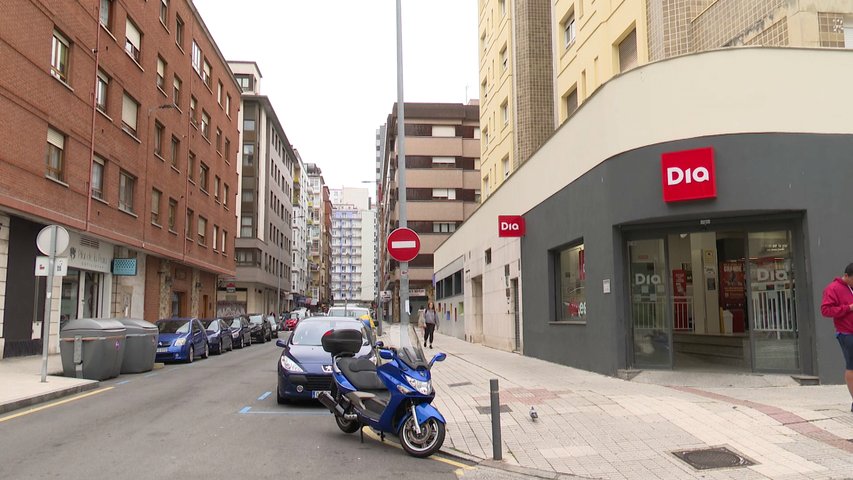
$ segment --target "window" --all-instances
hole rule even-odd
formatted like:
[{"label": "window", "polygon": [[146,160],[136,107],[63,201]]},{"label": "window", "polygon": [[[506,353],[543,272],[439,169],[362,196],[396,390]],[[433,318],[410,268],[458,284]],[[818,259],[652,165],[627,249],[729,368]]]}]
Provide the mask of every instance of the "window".
[{"label": "window", "polygon": [[159,18],[162,24],[166,26],[168,19],[168,0],[161,0],[160,5],[160,9]]},{"label": "window", "polygon": [[212,68],[209,62],[205,59],[203,63],[202,75],[202,79],[205,84],[208,88],[212,88]]},{"label": "window", "polygon": [[171,146],[170,157],[171,165],[176,168],[178,167],[178,161],[180,153],[180,141],[177,137],[173,136],[171,138]]},{"label": "window", "polygon": [[202,52],[195,40],[193,40],[192,44],[191,57],[192,67],[200,76],[202,71]]},{"label": "window", "polygon": [[226,115],[230,117],[231,102],[231,98],[230,94],[226,94],[226,103],[225,107]]},{"label": "window", "polygon": [[174,89],[173,90],[173,102],[176,107],[180,108],[181,90],[182,82],[180,78],[176,75],[174,76],[173,85]]},{"label": "window", "polygon": [[244,119],[243,128],[244,131],[246,132],[255,130],[255,120],[253,119]]},{"label": "window", "polygon": [[509,120],[508,99],[502,103],[500,107],[501,111],[501,117],[504,125],[508,125]]},{"label": "window", "polygon": [[455,232],[456,224],[452,222],[433,222],[433,233],[450,233]]},{"label": "window", "polygon": [[574,13],[573,11],[566,20],[562,24],[563,29],[564,33],[564,44],[565,48],[570,47],[574,42],[576,38],[576,29]]},{"label": "window", "polygon": [[501,15],[504,16],[506,15],[506,0],[499,0],[499,6]]},{"label": "window", "polygon": [[180,16],[176,15],[176,43],[183,51],[184,37],[184,23]]},{"label": "window", "polygon": [[189,155],[187,169],[187,174],[190,181],[194,181],[195,177],[196,156],[193,152],[189,152]]},{"label": "window", "polygon": [[456,189],[432,189],[432,197],[436,199],[441,199],[456,200]]},{"label": "window", "polygon": [[158,157],[162,157],[163,153],[163,139],[165,132],[165,128],[160,122],[156,121],[155,122],[154,150],[154,154],[158,156]]},{"label": "window", "polygon": [[134,136],[136,136],[137,131],[138,103],[125,92],[123,97],[122,112],[122,126],[124,130]]},{"label": "window", "polygon": [[197,99],[193,96],[191,96],[190,105],[190,117],[191,123],[193,126],[197,126],[197,121],[198,123],[196,111],[197,103]]},{"label": "window", "polygon": [[209,168],[204,162],[200,162],[200,167],[199,184],[201,189],[207,191],[209,186],[208,182],[209,178]]},{"label": "window", "polygon": [[578,107],[578,100],[577,87],[573,91],[565,97],[566,115],[567,118],[574,114]]},{"label": "window", "polygon": [[51,68],[51,74],[56,78],[68,84],[69,63],[70,42],[59,32],[54,29],[52,43]]},{"label": "window", "polygon": [[141,54],[141,38],[142,36],[139,30],[129,17],[126,21],[126,38],[125,51],[138,63],[140,62]]},{"label": "window", "polygon": [[64,147],[65,135],[52,128],[48,127],[47,134],[47,150],[46,159],[47,171],[46,175],[49,177],[59,181],[64,181]]},{"label": "window", "polygon": [[168,224],[168,228],[170,232],[176,232],[176,222],[177,208],[178,204],[176,199],[171,198],[169,199]]},{"label": "window", "polygon": [[456,137],[456,130],[455,126],[442,126],[436,125],[432,127],[431,131],[433,137]]},{"label": "window", "polygon": [[253,166],[254,160],[254,144],[243,144],[243,166]]},{"label": "window", "polygon": [[222,231],[221,242],[221,252],[225,255],[227,255],[227,231],[223,229]]},{"label": "window", "polygon": [[234,75],[242,91],[248,91],[252,89],[252,77],[248,75]]},{"label": "window", "polygon": [[214,224],[213,226],[212,237],[213,243],[212,248],[215,252],[216,251],[218,247],[219,232],[219,228],[218,226]]},{"label": "window", "polygon": [[111,30],[112,25],[113,11],[113,0],[100,0],[100,10],[99,12],[100,22],[107,30]]},{"label": "window", "polygon": [[502,159],[502,167],[504,174],[504,178],[506,178],[509,176],[510,172],[509,156],[507,156]]},{"label": "window", "polygon": [[202,245],[206,245],[206,234],[207,222],[206,218],[200,215],[198,219],[198,229],[197,233],[198,237],[198,243]]},{"label": "window", "polygon": [[585,252],[583,242],[553,252],[556,278],[555,285],[559,290],[554,297],[558,300],[556,321],[586,321],[587,310],[585,299],[585,285],[586,281],[585,266]]},{"label": "window", "polygon": [[632,30],[619,44],[618,48],[619,52],[619,64],[620,72],[624,72],[632,68],[636,67],[638,62],[637,53],[636,30]]},{"label": "window", "polygon": [[151,223],[156,225],[160,225],[160,205],[162,196],[162,192],[156,189],[152,189],[151,196]]},{"label": "window", "polygon": [[507,47],[508,46],[504,45],[500,52],[500,59],[503,71],[506,71],[508,67],[508,58]]},{"label": "window", "polygon": [[202,110],[201,130],[204,137],[209,139],[210,133],[210,115],[206,111]]},{"label": "window", "polygon": [[215,147],[217,152],[221,154],[222,152],[222,133],[221,129],[217,128],[216,131]]},{"label": "window", "polygon": [[157,78],[156,82],[157,86],[161,91],[165,91],[165,77],[166,63],[162,57],[158,56],[157,61]]},{"label": "window", "polygon": [[192,230],[194,222],[194,211],[191,209],[187,209],[186,214],[185,235],[188,239],[192,239]]},{"label": "window", "polygon": [[134,194],[136,178],[127,172],[122,170],[120,173],[119,196],[119,209],[133,214],[134,208]]},{"label": "window", "polygon": [[482,199],[481,198],[481,191],[480,189],[476,189],[475,191],[474,189],[474,202],[476,203],[480,203]]},{"label": "window", "polygon": [[226,209],[228,207],[229,189],[229,185],[226,183],[223,188],[223,198],[222,196],[223,205]]},{"label": "window", "polygon": [[230,139],[226,138],[224,144],[224,151],[223,153],[226,163],[230,163],[229,160],[230,153],[231,149],[231,144]]},{"label": "window", "polygon": [[241,201],[244,202],[253,202],[254,200],[254,190],[250,189],[244,189],[242,190]]},{"label": "window", "polygon": [[224,105],[223,104],[223,85],[221,81],[218,81],[217,86],[217,101],[220,106]]},{"label": "window", "polygon": [[492,260],[492,254],[491,249],[486,249],[484,255],[485,264],[490,264]]},{"label": "window", "polygon": [[432,157],[432,165],[442,167],[454,167],[456,164],[456,157]]},{"label": "window", "polygon": [[99,69],[97,75],[97,82],[95,96],[96,94],[96,106],[101,112],[106,113],[107,109],[108,89],[110,81],[109,77],[104,72]]},{"label": "window", "polygon": [[221,180],[219,176],[217,175],[214,180],[214,199],[218,202],[220,199],[220,192]]},{"label": "window", "polygon": [[96,155],[93,160],[92,168],[91,187],[91,197],[101,200],[105,200],[103,183],[106,161]]},{"label": "window", "polygon": [[241,237],[251,237],[254,231],[253,226],[254,224],[253,217],[249,216],[242,216],[241,219],[241,234],[240,232]]}]

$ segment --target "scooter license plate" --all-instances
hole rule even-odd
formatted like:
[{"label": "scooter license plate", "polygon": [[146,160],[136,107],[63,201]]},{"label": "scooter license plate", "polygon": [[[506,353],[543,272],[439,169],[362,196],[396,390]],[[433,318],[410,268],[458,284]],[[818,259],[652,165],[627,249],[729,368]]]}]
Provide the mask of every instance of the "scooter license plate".
[{"label": "scooter license plate", "polygon": [[316,391],[312,391],[312,398],[318,398],[320,394],[325,393],[330,393],[330,391],[326,390],[314,390]]}]

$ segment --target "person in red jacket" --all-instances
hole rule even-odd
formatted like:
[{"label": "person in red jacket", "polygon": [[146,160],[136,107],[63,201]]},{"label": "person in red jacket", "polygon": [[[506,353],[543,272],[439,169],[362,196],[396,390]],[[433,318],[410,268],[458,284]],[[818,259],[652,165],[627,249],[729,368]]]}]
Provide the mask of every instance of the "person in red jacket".
[{"label": "person in red jacket", "polygon": [[[837,338],[841,347],[846,366],[845,379],[849,392],[853,398],[853,263],[847,265],[841,278],[836,278],[825,288],[821,305],[821,315],[833,319]],[[853,404],[850,411],[853,412]]]}]

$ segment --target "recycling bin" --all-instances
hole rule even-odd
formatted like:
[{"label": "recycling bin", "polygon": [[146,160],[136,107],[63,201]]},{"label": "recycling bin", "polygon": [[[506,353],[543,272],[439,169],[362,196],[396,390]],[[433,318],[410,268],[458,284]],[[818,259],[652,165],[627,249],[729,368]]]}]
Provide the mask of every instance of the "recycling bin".
[{"label": "recycling bin", "polygon": [[126,328],[122,323],[112,319],[97,319],[86,318],[70,320],[60,332],[60,352],[64,375],[70,377],[84,378],[94,380],[103,380],[116,377],[120,374],[123,360],[126,341]]},{"label": "recycling bin", "polygon": [[121,370],[121,374],[146,372],[152,370],[155,362],[158,336],[158,329],[156,325],[141,319],[123,318],[118,318],[117,320],[125,326],[126,330],[126,343]]}]

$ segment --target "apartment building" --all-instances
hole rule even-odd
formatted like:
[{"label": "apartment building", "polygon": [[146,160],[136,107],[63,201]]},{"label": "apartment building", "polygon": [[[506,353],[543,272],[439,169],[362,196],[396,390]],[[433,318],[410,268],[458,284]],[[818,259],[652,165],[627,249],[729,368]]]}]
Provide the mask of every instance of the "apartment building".
[{"label": "apartment building", "polygon": [[217,300],[219,313],[280,312],[287,308],[291,295],[293,196],[293,166],[296,156],[268,96],[261,94],[261,72],[256,62],[232,61],[229,65],[241,89],[241,107],[238,120],[242,126],[238,143],[242,155],[239,171],[238,210],[239,228],[235,248],[237,270],[234,278],[220,283]]},{"label": "apartment building", "polygon": [[372,208],[368,188],[360,188],[344,187],[330,190],[333,205],[332,228],[332,259],[331,282],[332,294],[336,303],[342,304],[351,301],[355,301],[368,304],[374,302],[376,298],[374,269],[375,265],[376,211]]},{"label": "apartment building", "polygon": [[[445,103],[405,103],[405,121],[407,216],[407,226],[421,236],[420,254],[408,264],[409,292],[413,311],[434,297],[433,282],[433,251],[469,217],[479,205],[480,186],[479,171],[479,108],[476,101],[468,105]],[[382,150],[385,154],[381,171],[383,176],[380,182],[381,197],[378,232],[382,242],[388,234],[399,226],[397,135],[396,103],[384,126],[387,132]],[[380,275],[394,292],[394,321],[399,321],[399,287],[400,269],[397,261],[380,258],[379,264],[383,269]],[[383,248],[382,256],[388,254]]]},{"label": "apartment building", "polygon": [[331,303],[332,298],[331,283],[331,251],[332,207],[329,190],[322,175],[322,171],[316,164],[308,163],[306,167],[310,188],[308,203],[308,260],[310,276],[309,286],[310,296],[309,303],[312,309],[325,310]]},{"label": "apartment building", "polygon": [[205,316],[214,315],[217,276],[234,274],[233,242],[236,230],[234,188],[237,184],[236,153],[239,87],[192,1],[181,0],[135,3],[106,0],[84,3],[19,0],[5,4],[0,26],[4,55],[0,81],[0,304],[0,351],[4,357],[41,353],[46,279],[34,277],[37,233],[46,225],[59,224],[70,232],[66,275],[55,282],[51,297],[49,351],[57,352],[60,322],[79,317],[130,316],[151,320],[172,316]]},{"label": "apartment building", "polygon": [[[819,377],[820,382],[837,383],[842,366],[830,352],[831,330],[818,311],[822,286],[839,269],[827,259],[846,256],[822,238],[844,236],[819,219],[842,215],[835,200],[820,193],[844,189],[829,178],[847,178],[847,163],[839,164],[853,133],[843,116],[846,106],[823,107],[845,91],[844,75],[833,66],[850,64],[853,44],[852,2],[818,1],[628,1],[619,2],[557,1],[553,4],[555,107],[559,128],[436,252],[436,280],[466,311],[465,338],[493,346],[612,375],[636,368],[712,369],[733,372],[780,372]],[[518,215],[525,224],[524,241],[498,228],[500,215]],[[777,103],[820,77],[819,96]]]},{"label": "apartment building", "polygon": [[309,292],[309,281],[310,273],[308,263],[308,221],[309,216],[308,203],[310,186],[306,167],[297,149],[293,149],[296,157],[293,163],[293,188],[292,203],[293,207],[292,226],[292,245],[291,250],[292,254],[291,287],[292,291],[289,306],[290,310],[306,306]]}]

